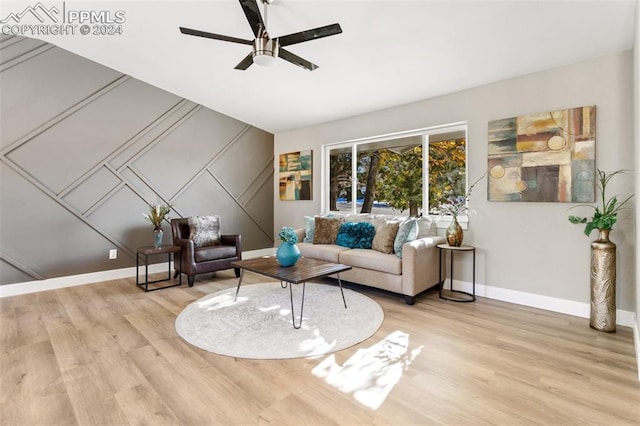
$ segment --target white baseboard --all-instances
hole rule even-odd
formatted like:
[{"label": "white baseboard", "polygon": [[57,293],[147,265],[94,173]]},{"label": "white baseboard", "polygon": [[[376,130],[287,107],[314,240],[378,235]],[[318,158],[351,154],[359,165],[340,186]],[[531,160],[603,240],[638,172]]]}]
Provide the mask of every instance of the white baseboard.
[{"label": "white baseboard", "polygon": [[[80,285],[91,284],[107,281],[135,277],[136,275],[136,267],[123,268],[55,278],[10,284],[0,286],[0,298],[32,293]],[[256,250],[243,252],[243,259],[253,258],[263,256],[272,255],[276,252],[274,248]],[[166,262],[149,265],[149,273],[154,273],[167,272],[168,267]],[[139,274],[144,276],[144,266],[140,266]]]},{"label": "white baseboard", "polygon": [[[552,297],[480,284],[476,284],[476,295],[482,297],[528,306],[589,319],[590,313],[590,304]],[[616,323],[622,326],[633,327],[635,323],[635,313],[618,309],[616,311]],[[458,280],[453,280],[454,289],[468,292],[472,292],[472,283]],[[449,281],[445,281],[445,288],[449,288]]]},{"label": "white baseboard", "polygon": [[634,342],[636,358],[637,364],[638,378],[640,381],[640,333],[639,326],[640,318],[638,315],[634,315],[633,333],[634,337]]},{"label": "white baseboard", "polygon": [[[476,284],[476,296],[489,298],[586,318],[589,317],[590,307],[588,303],[578,302],[530,293],[479,284]],[[136,273],[136,267],[125,268],[56,278],[11,284],[0,286],[0,298],[81,285],[90,284],[119,279],[135,277]],[[636,353],[640,353],[640,339],[634,312],[616,310],[617,325],[634,327],[634,337]],[[275,247],[257,250],[243,252],[243,259],[274,255]],[[460,290],[471,292],[473,283],[454,280],[454,288]],[[155,273],[167,271],[167,263],[149,264],[149,273]],[[144,274],[144,269],[140,266],[140,273]],[[636,358],[640,364],[640,357]]]}]

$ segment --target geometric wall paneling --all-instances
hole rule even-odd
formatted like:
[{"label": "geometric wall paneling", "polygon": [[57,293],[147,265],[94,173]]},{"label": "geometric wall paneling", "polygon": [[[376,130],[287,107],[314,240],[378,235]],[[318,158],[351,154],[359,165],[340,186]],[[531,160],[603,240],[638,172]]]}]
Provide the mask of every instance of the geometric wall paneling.
[{"label": "geometric wall paneling", "polygon": [[113,245],[100,233],[96,231],[96,227],[88,225],[85,220],[69,212],[64,202],[57,200],[3,163],[0,167],[2,171],[2,197],[0,221],[1,233],[0,247],[3,254],[25,267],[25,271],[34,271],[36,276],[48,278],[67,275],[70,270],[80,273],[95,271],[98,264],[94,259],[100,259],[105,256],[97,256]]},{"label": "geometric wall paneling", "polygon": [[[135,248],[144,245],[152,245],[152,227],[150,223],[144,219],[143,214],[148,212],[148,207],[146,202],[127,186],[122,186],[109,197],[102,202],[98,208],[94,209],[88,217],[92,223],[96,223],[119,243],[123,249],[127,249],[132,258],[135,259]],[[170,235],[170,228],[165,224],[164,229]],[[164,240],[168,243],[170,239],[166,238]]]},{"label": "geometric wall paneling", "polygon": [[[273,168],[273,162],[269,163],[273,156],[272,142],[272,135],[254,127],[249,127],[234,143],[227,148],[225,152],[214,161],[210,169],[234,195],[239,196],[248,190],[256,176],[255,172],[261,171],[268,166],[271,172]],[[241,165],[229,160],[231,158],[243,158]],[[242,170],[253,171],[253,173],[235,173],[239,166]]]},{"label": "geometric wall paneling", "polygon": [[488,192],[488,201],[573,202],[594,202],[595,166],[596,114],[596,106],[585,106],[576,108],[526,115],[510,118],[490,121],[488,127],[488,167],[489,171]]},{"label": "geometric wall paneling", "polygon": [[[264,175],[264,178],[256,181],[256,187],[251,189],[252,196],[243,203],[244,208],[250,218],[262,232],[256,236],[255,247],[264,247],[273,245],[273,240],[272,233],[274,217],[273,216],[273,211],[264,211],[264,206],[273,202],[273,181],[274,177],[273,170],[273,159],[272,157],[269,173]],[[262,182],[261,186],[258,182]]]},{"label": "geometric wall paneling", "polygon": [[113,154],[109,160],[109,164],[114,168],[119,170],[139,157],[143,156],[150,147],[153,142],[163,137],[173,129],[178,126],[192,114],[198,107],[198,105],[190,101],[181,98],[176,104],[144,129],[119,150]]},{"label": "geometric wall paneling", "polygon": [[144,178],[155,186],[163,188],[169,196],[174,196],[191,180],[209,166],[225,148],[229,144],[233,143],[235,139],[248,125],[213,111],[200,107],[185,120],[158,139],[145,153],[145,155],[135,160],[132,165]]},{"label": "geometric wall paneling", "polygon": [[[156,92],[167,93],[132,79],[128,79],[107,93],[99,97],[48,129],[27,141],[7,155],[11,159],[28,173],[40,181],[47,183],[48,188],[58,194],[86,172],[102,162],[112,153],[175,102],[175,96],[158,96]],[[56,163],[49,160],[58,157]],[[57,155],[64,151],[64,156]]]},{"label": "geometric wall paneling", "polygon": [[63,195],[61,194],[62,198],[78,211],[85,214],[98,202],[111,191],[115,189],[122,181],[121,179],[108,168],[104,166],[99,166],[94,173],[88,175],[86,179],[80,182]]},{"label": "geometric wall paneling", "polygon": [[25,268],[21,268],[14,265],[11,259],[3,257],[0,260],[0,276],[3,283],[13,283],[30,281],[38,279],[42,279],[45,277],[37,276],[34,274],[30,274],[24,271]]},{"label": "geometric wall paneling", "polygon": [[[43,123],[48,122],[94,93],[120,78],[123,74],[58,48],[49,48],[44,52],[8,69],[2,71],[0,82],[1,98],[0,117],[3,129],[3,147],[18,140]],[[26,80],[30,82],[28,86],[20,83]],[[65,90],[61,91],[62,86]]]},{"label": "geometric wall paneling", "polygon": [[[1,96],[0,171],[0,285],[133,266],[136,247],[151,244],[151,227],[142,216],[151,201],[170,202],[175,206],[169,217],[220,213],[224,230],[243,233],[243,249],[252,250],[273,246],[273,135],[48,44],[39,47],[30,40],[1,37],[0,54],[11,46],[10,66],[0,67],[0,81],[14,89],[10,97]],[[26,101],[16,98],[33,86],[43,90],[44,95],[29,93]],[[18,52],[20,44],[36,47],[36,53]],[[108,250],[118,248],[118,260],[108,260]],[[21,110],[22,119],[17,121],[10,111]],[[165,243],[170,240],[170,228],[165,224]]]}]

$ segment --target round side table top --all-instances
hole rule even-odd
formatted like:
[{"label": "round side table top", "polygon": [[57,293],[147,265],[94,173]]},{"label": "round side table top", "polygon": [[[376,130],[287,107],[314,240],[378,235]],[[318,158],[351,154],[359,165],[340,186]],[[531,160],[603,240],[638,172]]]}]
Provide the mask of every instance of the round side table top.
[{"label": "round side table top", "polygon": [[448,244],[444,243],[445,244],[437,244],[437,248],[447,250],[468,251],[475,250],[474,246],[465,245],[457,246],[452,246]]}]

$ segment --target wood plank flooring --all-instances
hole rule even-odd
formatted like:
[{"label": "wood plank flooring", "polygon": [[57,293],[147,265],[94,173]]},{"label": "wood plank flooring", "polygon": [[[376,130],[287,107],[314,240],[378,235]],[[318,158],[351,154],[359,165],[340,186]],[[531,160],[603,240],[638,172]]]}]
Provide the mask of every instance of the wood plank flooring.
[{"label": "wood plank flooring", "polygon": [[[433,289],[418,297],[415,305],[407,306],[402,297],[364,287],[346,285],[376,300],[384,308],[385,320],[378,332],[365,342],[343,351],[315,359],[262,361],[229,358],[205,352],[184,342],[175,332],[174,319],[186,305],[206,294],[237,285],[232,270],[198,277],[194,287],[183,286],[145,293],[136,287],[132,278],[0,299],[0,425],[118,425],[327,424],[332,425],[381,424],[622,425],[640,424],[640,385],[636,369],[632,331],[621,326],[615,334],[600,333],[588,328],[588,320],[483,298],[474,303],[460,304],[440,300]],[[269,279],[246,272],[245,283],[265,282]]]}]

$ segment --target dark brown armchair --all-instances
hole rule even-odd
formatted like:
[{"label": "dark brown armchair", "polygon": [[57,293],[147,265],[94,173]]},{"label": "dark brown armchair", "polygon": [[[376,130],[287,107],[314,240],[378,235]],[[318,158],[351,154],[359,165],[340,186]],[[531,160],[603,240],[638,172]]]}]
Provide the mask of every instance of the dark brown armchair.
[{"label": "dark brown armchair", "polygon": [[[232,268],[231,262],[241,260],[242,256],[241,238],[241,234],[225,235],[220,235],[220,244],[216,245],[200,247],[196,247],[190,238],[190,231],[188,218],[171,219],[171,223],[173,238],[173,244],[182,248],[181,255],[180,270],[176,268],[174,277],[177,277],[179,273],[183,273],[188,276],[188,286],[193,286],[196,274],[212,272]],[[234,268],[236,277],[239,277],[241,271],[237,268]]]}]

